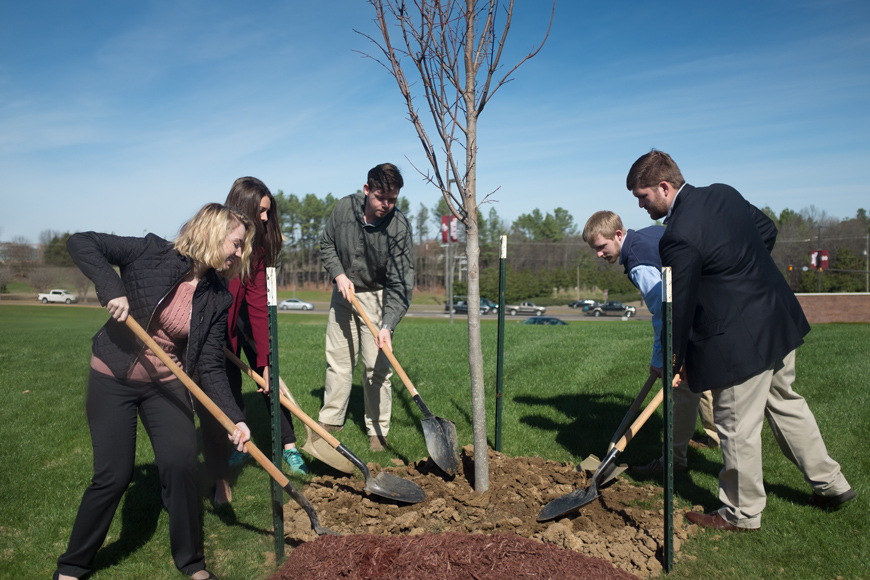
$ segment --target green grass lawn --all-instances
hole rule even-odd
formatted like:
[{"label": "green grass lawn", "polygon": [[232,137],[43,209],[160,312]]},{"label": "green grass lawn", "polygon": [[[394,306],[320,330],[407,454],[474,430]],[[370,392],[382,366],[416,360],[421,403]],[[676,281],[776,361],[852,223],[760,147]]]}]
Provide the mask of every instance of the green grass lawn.
[{"label": "green grass lawn", "polygon": [[[101,308],[0,305],[0,542],[0,578],[49,578],[58,555],[64,551],[81,495],[91,477],[91,449],[84,404],[91,336],[108,317]],[[801,505],[810,488],[777,448],[768,428],[764,429],[764,464],[768,503],[760,532],[751,534],[703,533],[686,545],[672,578],[869,578],[867,527],[870,460],[864,444],[870,429],[868,392],[870,325],[817,324],[798,353],[796,389],[808,399],[831,452],[860,496],[840,511],[829,515]],[[503,443],[504,453],[578,462],[588,454],[602,455],[612,434],[646,377],[650,345],[648,321],[579,321],[563,327],[536,327],[507,322]],[[160,509],[159,484],[149,441],[140,426],[136,473],[95,564],[94,580],[114,578],[181,578],[170,558],[166,513]],[[439,319],[405,319],[394,338],[396,356],[435,415],[455,421],[461,445],[472,443],[466,326]],[[268,476],[260,468],[246,467],[235,484],[233,508],[215,511],[208,500],[209,482],[202,480],[202,506],[207,564],[224,579],[266,579],[275,566]],[[280,319],[280,372],[304,410],[315,418],[323,395],[325,314],[281,314]],[[412,461],[428,455],[420,429],[420,412],[395,376],[391,444],[396,454],[370,452],[363,428],[362,389],[354,388],[342,441],[364,461],[388,462],[393,455]],[[718,450],[689,450],[690,472],[676,476],[676,494],[679,504],[718,508],[716,476],[722,462]],[[656,413],[620,458],[630,464],[645,463],[660,453],[661,413]],[[497,325],[495,318],[483,321],[489,440],[493,443]],[[264,406],[250,382],[245,396],[256,443],[267,450],[269,433]],[[310,462],[315,474],[333,472],[321,463]]]}]

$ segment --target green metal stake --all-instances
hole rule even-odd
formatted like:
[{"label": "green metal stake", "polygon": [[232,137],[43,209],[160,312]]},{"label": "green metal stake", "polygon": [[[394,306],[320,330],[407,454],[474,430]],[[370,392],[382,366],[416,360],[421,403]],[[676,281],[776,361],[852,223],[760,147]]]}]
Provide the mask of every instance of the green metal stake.
[{"label": "green metal stake", "polygon": [[[278,348],[277,313],[276,270],[270,266],[266,271],[268,319],[269,327],[269,382],[271,394],[270,400],[271,412],[272,458],[275,466],[281,470],[282,453],[280,420],[281,414],[280,397],[276,396],[279,392],[279,363]],[[271,478],[273,521],[276,562],[283,561],[285,553],[283,501],[283,489],[279,483]]]},{"label": "green metal stake", "polygon": [[663,335],[662,339],[663,351],[663,387],[665,394],[663,401],[664,425],[664,462],[665,466],[664,483],[664,568],[667,573],[673,570],[674,556],[673,535],[674,531],[673,512],[673,394],[672,390],[674,357],[672,341],[672,272],[670,267],[663,267],[662,275]]},{"label": "green metal stake", "polygon": [[502,449],[501,440],[503,377],[504,347],[504,322],[506,271],[506,256],[507,236],[501,236],[500,251],[499,294],[497,354],[496,417],[495,450],[500,453]]}]

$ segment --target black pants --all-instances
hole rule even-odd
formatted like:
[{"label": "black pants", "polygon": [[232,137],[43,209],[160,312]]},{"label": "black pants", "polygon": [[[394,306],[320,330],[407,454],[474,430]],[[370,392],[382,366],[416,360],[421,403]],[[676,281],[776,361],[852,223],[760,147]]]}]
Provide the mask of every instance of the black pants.
[{"label": "black pants", "polygon": [[[229,473],[228,461],[231,449],[227,436],[227,430],[197,401],[197,412],[202,430],[203,448],[203,456],[209,474],[216,479],[228,479]],[[242,394],[242,372],[233,362],[226,359],[226,370],[234,400],[241,409],[245,409]],[[280,421],[281,425],[281,439],[282,447],[296,442],[295,432],[292,423],[292,413],[281,405]],[[256,361],[256,353],[251,345],[240,338],[241,345],[245,352],[248,361]],[[270,394],[262,393],[268,410],[271,416],[271,399]],[[275,385],[269,390],[279,394],[279,386]],[[255,372],[262,376],[264,368],[254,368]]]},{"label": "black pants", "polygon": [[94,454],[94,473],[91,485],[85,490],[73,528],[67,551],[58,558],[58,573],[79,577],[89,572],[94,557],[104,541],[121,498],[131,481],[135,462],[137,415],[141,419],[152,443],[165,503],[169,516],[171,551],[176,567],[189,576],[205,568],[195,475],[196,457],[196,439],[192,405],[186,389],[179,380],[158,384],[121,380],[91,370],[86,407]]}]

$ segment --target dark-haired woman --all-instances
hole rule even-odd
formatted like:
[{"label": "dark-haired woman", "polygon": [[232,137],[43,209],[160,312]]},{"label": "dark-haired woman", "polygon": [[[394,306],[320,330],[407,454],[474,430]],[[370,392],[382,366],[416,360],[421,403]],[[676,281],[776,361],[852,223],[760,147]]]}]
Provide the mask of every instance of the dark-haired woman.
[{"label": "dark-haired woman", "polygon": [[[234,300],[229,312],[228,325],[228,348],[238,356],[243,349],[251,367],[267,380],[267,388],[258,390],[264,394],[269,410],[269,334],[265,269],[275,265],[282,246],[282,237],[277,216],[276,201],[263,181],[253,177],[241,177],[234,182],[224,204],[246,215],[255,226],[250,275],[236,277],[230,281],[229,288]],[[203,431],[203,453],[208,469],[215,480],[214,503],[219,504],[230,502],[232,498],[228,477],[229,466],[245,461],[238,451],[230,455],[219,423],[208,417],[201,424]],[[284,459],[292,473],[305,475],[309,471],[298,450],[290,412],[281,407],[281,435]],[[227,360],[227,372],[233,393],[239,406],[243,408],[241,371],[231,362]]]}]

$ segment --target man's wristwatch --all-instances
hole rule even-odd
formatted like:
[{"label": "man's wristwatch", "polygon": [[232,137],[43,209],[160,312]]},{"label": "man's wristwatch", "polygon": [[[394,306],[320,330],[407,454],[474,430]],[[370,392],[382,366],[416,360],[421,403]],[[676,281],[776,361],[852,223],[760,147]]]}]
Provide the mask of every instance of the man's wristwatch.
[{"label": "man's wristwatch", "polygon": [[391,335],[394,331],[394,329],[388,325],[386,324],[382,324],[382,329],[386,329],[390,331]]}]

